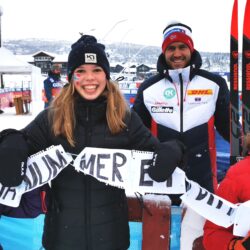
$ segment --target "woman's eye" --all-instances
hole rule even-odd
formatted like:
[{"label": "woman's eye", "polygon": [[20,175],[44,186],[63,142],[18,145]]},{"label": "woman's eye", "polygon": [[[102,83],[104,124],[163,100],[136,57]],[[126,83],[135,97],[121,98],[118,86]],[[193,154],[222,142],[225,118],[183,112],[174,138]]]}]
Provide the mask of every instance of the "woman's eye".
[{"label": "woman's eye", "polygon": [[83,73],[85,71],[81,69],[78,70],[76,70],[75,73]]},{"label": "woman's eye", "polygon": [[102,72],[104,70],[101,68],[98,68],[94,69],[94,72]]}]

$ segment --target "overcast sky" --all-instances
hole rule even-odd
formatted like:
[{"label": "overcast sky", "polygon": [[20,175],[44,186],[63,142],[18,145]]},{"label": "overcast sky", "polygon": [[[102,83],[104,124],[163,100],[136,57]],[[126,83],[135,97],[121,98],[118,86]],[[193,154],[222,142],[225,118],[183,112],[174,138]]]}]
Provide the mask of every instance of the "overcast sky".
[{"label": "overcast sky", "polygon": [[[193,30],[193,37],[195,48],[200,51],[221,52],[229,52],[230,40],[230,28],[233,0],[127,0],[40,0],[0,0],[0,6],[2,7],[3,13],[1,20],[2,40],[10,39],[39,38],[59,39],[68,40],[73,42],[79,38],[79,32],[88,33],[94,35],[104,43],[115,42],[126,42],[139,44],[160,46],[162,42],[162,32],[166,25],[173,20],[178,20],[190,26]],[[245,5],[245,0],[239,0],[239,9]],[[240,11],[239,18],[244,14]]]}]

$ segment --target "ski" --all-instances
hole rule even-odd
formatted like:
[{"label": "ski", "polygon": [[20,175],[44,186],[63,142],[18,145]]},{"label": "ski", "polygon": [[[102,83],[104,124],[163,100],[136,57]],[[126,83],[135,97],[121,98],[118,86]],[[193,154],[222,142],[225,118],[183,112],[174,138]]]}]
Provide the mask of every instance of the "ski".
[{"label": "ski", "polygon": [[241,155],[240,136],[240,132],[239,109],[239,92],[238,62],[238,5],[238,0],[234,0],[234,3],[232,12],[231,25],[230,48],[230,165],[232,165],[238,161],[238,157]]},{"label": "ski", "polygon": [[243,27],[243,31],[242,58],[242,121],[243,135],[246,135],[247,132],[250,132],[250,0],[246,0],[245,11],[244,16]]}]

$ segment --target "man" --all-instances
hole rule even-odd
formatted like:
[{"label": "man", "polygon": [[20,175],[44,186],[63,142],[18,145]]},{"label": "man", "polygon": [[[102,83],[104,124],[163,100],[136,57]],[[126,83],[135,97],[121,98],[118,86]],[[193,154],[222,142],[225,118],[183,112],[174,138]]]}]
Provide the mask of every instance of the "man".
[{"label": "man", "polygon": [[192,38],[192,29],[183,23],[173,23],[164,28],[163,35],[162,52],[158,58],[157,67],[158,74],[148,79],[140,85],[133,108],[140,116],[146,126],[162,141],[169,139],[178,139],[186,145],[188,153],[187,164],[185,172],[188,178],[198,183],[203,187],[212,192],[217,185],[215,134],[214,126],[227,142],[230,138],[229,95],[229,91],[225,80],[221,77],[201,69],[202,62],[199,52],[194,49],[194,44]]},{"label": "man", "polygon": [[61,72],[61,65],[59,64],[54,64],[51,69],[48,73],[48,77],[44,80],[44,84],[43,99],[45,103],[44,109],[45,108],[47,108],[53,99],[59,92],[63,86],[61,80],[60,76]]}]

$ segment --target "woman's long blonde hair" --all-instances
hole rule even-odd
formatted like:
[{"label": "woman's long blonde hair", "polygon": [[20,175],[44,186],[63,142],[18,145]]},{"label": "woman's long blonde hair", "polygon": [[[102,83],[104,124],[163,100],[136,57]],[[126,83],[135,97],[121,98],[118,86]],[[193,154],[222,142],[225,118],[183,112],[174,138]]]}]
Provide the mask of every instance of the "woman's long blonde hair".
[{"label": "woman's long blonde hair", "polygon": [[[75,146],[74,131],[76,120],[74,111],[76,91],[72,82],[68,86],[63,88],[58,96],[53,101],[49,110],[49,117],[52,122],[52,129],[55,136],[62,135],[67,139],[71,146]],[[106,115],[108,126],[112,134],[120,133],[126,126],[124,122],[125,115],[129,110],[128,105],[123,95],[119,89],[116,83],[110,80],[107,80],[107,84],[105,89],[102,95],[107,97],[107,108]]]}]

